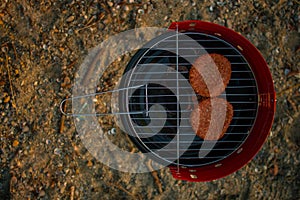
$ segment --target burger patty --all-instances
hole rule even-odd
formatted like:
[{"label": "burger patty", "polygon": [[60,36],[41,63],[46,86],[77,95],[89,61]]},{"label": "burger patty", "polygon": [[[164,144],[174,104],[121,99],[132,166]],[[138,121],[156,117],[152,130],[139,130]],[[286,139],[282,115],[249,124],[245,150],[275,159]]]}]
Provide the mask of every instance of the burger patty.
[{"label": "burger patty", "polygon": [[228,59],[221,55],[213,53],[214,54],[208,54],[202,55],[196,59],[191,68],[189,74],[189,80],[192,87],[196,93],[204,97],[215,97],[221,94],[225,89],[231,77],[231,65]]},{"label": "burger patty", "polygon": [[[222,98],[210,98],[202,101],[195,107],[191,114],[190,119],[191,125],[197,136],[205,140],[218,140],[223,137],[231,122],[233,117],[233,106],[229,102]],[[211,109],[213,105],[214,109]]]}]

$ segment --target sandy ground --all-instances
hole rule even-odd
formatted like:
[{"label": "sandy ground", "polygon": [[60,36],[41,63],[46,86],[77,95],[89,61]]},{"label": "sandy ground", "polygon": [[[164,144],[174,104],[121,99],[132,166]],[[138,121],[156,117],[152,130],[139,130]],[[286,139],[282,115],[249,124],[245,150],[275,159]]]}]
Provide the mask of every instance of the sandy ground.
[{"label": "sandy ground", "polygon": [[[229,3],[221,0],[215,1],[173,1],[165,0],[121,1],[101,2],[89,0],[48,1],[2,0],[0,6],[0,125],[0,199],[300,199],[300,114],[299,44],[299,0],[267,0],[233,1]],[[238,171],[222,179],[204,183],[191,183],[173,179],[168,169],[159,170],[155,179],[152,173],[132,174],[119,172],[104,165],[91,156],[82,143],[76,131],[72,117],[65,117],[64,125],[61,129],[62,117],[58,107],[61,101],[72,94],[72,85],[75,73],[90,49],[110,36],[133,28],[153,26],[166,28],[173,22],[188,19],[205,20],[229,27],[245,36],[259,49],[267,61],[273,77],[277,96],[277,111],[271,132],[263,148],[251,162]],[[129,147],[135,151],[135,147]]]}]

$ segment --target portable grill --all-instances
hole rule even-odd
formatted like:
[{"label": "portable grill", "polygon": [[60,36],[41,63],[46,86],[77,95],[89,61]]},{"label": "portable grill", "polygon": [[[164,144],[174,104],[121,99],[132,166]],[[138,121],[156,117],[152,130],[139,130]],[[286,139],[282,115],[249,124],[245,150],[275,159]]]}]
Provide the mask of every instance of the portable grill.
[{"label": "portable grill", "polygon": [[[121,83],[123,87],[133,89],[120,91],[120,112],[129,114],[120,115],[121,123],[126,125],[126,131],[130,134],[130,138],[141,151],[150,153],[152,160],[168,165],[173,176],[177,179],[192,181],[207,181],[223,177],[239,169],[252,159],[262,146],[267,137],[273,121],[275,110],[275,94],[271,74],[265,61],[257,49],[241,35],[225,27],[211,23],[193,20],[193,21],[174,22],[169,26],[170,31],[152,40],[136,53],[126,67]],[[220,96],[232,104],[234,111],[233,118],[224,136],[216,141],[203,140],[195,134],[190,125],[190,115],[195,95],[189,83],[189,72],[193,60],[205,53],[214,53],[221,54],[231,62],[231,79],[224,92]]]}]

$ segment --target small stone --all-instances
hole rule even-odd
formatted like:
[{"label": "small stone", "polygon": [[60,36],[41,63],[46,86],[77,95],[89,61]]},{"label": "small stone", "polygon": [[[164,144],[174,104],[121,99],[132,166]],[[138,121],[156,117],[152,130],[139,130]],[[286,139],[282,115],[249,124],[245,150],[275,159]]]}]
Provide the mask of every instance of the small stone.
[{"label": "small stone", "polygon": [[278,167],[277,163],[274,164],[273,175],[276,176],[277,176],[279,171],[279,167]]},{"label": "small stone", "polygon": [[144,10],[142,9],[138,9],[137,13],[138,12],[140,14],[144,14]]},{"label": "small stone", "polygon": [[4,100],[4,101],[2,102],[7,103],[10,101],[10,96],[7,96]]},{"label": "small stone", "polygon": [[127,15],[124,11],[121,15],[122,20],[123,19],[126,19]]},{"label": "small stone", "polygon": [[70,23],[70,22],[74,21],[75,17],[76,16],[71,15],[73,16],[68,17],[66,20],[66,22]]},{"label": "small stone", "polygon": [[189,5],[189,1],[184,1],[183,3],[182,1],[182,6],[185,7],[187,7]]},{"label": "small stone", "polygon": [[73,35],[74,31],[73,29],[69,29],[68,32],[69,35]]},{"label": "small stone", "polygon": [[17,162],[17,166],[20,168],[23,166],[21,162],[18,160]]},{"label": "small stone", "polygon": [[111,131],[112,134],[115,134],[116,133],[116,129],[114,128],[112,128]]},{"label": "small stone", "polygon": [[113,128],[107,132],[109,133],[107,134],[111,135],[115,135],[116,134],[116,130],[117,129]]},{"label": "small stone", "polygon": [[14,140],[13,145],[13,147],[17,147],[19,145],[19,141],[18,140]]},{"label": "small stone", "polygon": [[60,191],[60,192],[62,195],[65,191],[67,183],[65,182],[61,188]]},{"label": "small stone", "polygon": [[17,183],[17,179],[14,175],[11,179],[11,184],[13,185]]},{"label": "small stone", "polygon": [[39,196],[42,197],[44,197],[46,193],[44,192],[46,191],[42,190],[39,192]]},{"label": "small stone", "polygon": [[24,133],[29,132],[29,130],[30,130],[28,126],[24,126],[22,130]]},{"label": "small stone", "polygon": [[92,167],[93,165],[93,163],[90,159],[87,163],[88,168],[89,167]]},{"label": "small stone", "polygon": [[107,2],[107,4],[111,7],[113,7],[114,3],[113,5],[113,2],[109,2],[111,1]]},{"label": "small stone", "polygon": [[287,69],[284,70],[284,74],[287,75],[290,73],[290,69],[285,68]]},{"label": "small stone", "polygon": [[27,176],[25,172],[23,171],[21,175],[22,178],[26,178]]},{"label": "small stone", "polygon": [[56,155],[60,155],[61,154],[61,150],[57,148],[54,149],[54,154]]},{"label": "small stone", "polygon": [[124,6],[124,10],[127,11],[131,10],[130,9],[129,6],[125,5],[127,6]]},{"label": "small stone", "polygon": [[78,146],[74,145],[73,147],[75,152],[79,154],[80,152],[80,150]]}]

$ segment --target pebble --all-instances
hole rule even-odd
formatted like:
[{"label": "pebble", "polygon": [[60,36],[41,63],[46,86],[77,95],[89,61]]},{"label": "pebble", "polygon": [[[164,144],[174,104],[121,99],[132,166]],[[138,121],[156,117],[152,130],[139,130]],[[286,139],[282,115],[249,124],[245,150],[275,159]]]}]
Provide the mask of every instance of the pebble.
[{"label": "pebble", "polygon": [[11,179],[10,183],[12,184],[16,184],[17,183],[17,179],[14,175]]},{"label": "pebble", "polygon": [[67,183],[65,182],[61,188],[60,191],[61,194],[64,193],[65,189],[66,189]]},{"label": "pebble", "polygon": [[113,128],[107,132],[109,133],[107,134],[111,135],[115,135],[116,134],[116,130],[117,129]]},{"label": "pebble", "polygon": [[70,23],[70,22],[74,21],[75,17],[76,16],[71,15],[73,16],[68,17],[66,20],[66,22]]},{"label": "pebble", "polygon": [[27,177],[26,173],[23,171],[21,175],[21,176],[23,179]]},{"label": "pebble", "polygon": [[22,132],[27,133],[25,132],[29,132],[29,130],[30,130],[28,126],[24,126],[22,130]]},{"label": "pebble", "polygon": [[114,3],[109,1],[106,3],[111,7],[113,7]]},{"label": "pebble", "polygon": [[138,9],[137,13],[138,12],[140,14],[144,14],[144,10],[142,9]]},{"label": "pebble", "polygon": [[54,150],[54,154],[57,155],[61,155],[61,150],[59,148],[55,148]]},{"label": "pebble", "polygon": [[39,193],[40,198],[41,197],[44,197],[46,194],[44,190],[41,190]]},{"label": "pebble", "polygon": [[127,11],[131,10],[130,9],[129,6],[125,5],[127,6],[124,6],[124,10]]},{"label": "pebble", "polygon": [[79,154],[80,152],[80,150],[78,146],[74,145],[73,147],[75,152]]},{"label": "pebble", "polygon": [[74,34],[74,30],[73,29],[69,29],[68,32],[69,35],[73,35]]},{"label": "pebble", "polygon": [[122,20],[123,19],[126,19],[127,17],[127,15],[124,11],[121,15]]},{"label": "pebble", "polygon": [[286,69],[288,68],[284,69],[284,74],[287,75],[290,73],[290,69]]},{"label": "pebble", "polygon": [[10,101],[10,96],[7,96],[4,100],[4,101],[2,102],[7,103]]},{"label": "pebble", "polygon": [[19,145],[19,141],[18,140],[14,140],[13,145],[13,147],[17,147]]},{"label": "pebble", "polygon": [[187,7],[189,5],[189,1],[183,1],[181,5],[184,7]]},{"label": "pebble", "polygon": [[88,168],[89,167],[92,167],[93,165],[93,163],[90,159],[87,163]]}]

